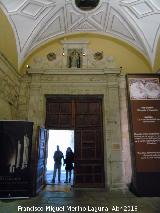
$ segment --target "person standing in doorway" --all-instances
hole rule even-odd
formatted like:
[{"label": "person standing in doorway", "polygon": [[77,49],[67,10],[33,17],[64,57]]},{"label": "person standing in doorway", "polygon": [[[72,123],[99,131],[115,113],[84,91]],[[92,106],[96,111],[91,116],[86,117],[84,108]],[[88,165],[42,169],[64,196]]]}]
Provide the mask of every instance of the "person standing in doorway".
[{"label": "person standing in doorway", "polygon": [[[66,168],[65,166],[66,172],[66,178],[65,183],[71,182],[71,176],[73,167],[74,159],[74,153],[73,153],[71,148],[69,146],[66,151],[66,159],[64,160],[64,164],[66,164]],[[69,182],[68,179],[68,174],[69,176]]]},{"label": "person standing in doorway", "polygon": [[64,157],[63,154],[60,150],[58,145],[57,144],[57,149],[54,154],[53,159],[54,157],[54,166],[53,177],[52,182],[55,183],[56,173],[58,169],[58,181],[60,184],[61,180],[61,172],[62,158],[64,161]]}]

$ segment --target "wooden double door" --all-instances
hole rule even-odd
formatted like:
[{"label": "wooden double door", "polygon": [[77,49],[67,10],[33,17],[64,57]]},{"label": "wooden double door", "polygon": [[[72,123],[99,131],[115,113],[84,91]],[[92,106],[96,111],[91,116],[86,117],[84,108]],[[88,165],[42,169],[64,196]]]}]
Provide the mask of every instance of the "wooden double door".
[{"label": "wooden double door", "polygon": [[103,142],[102,109],[102,96],[46,96],[46,129],[70,129],[74,130],[74,136],[75,134],[74,143],[75,158],[74,161],[74,187],[104,187],[104,151]]}]

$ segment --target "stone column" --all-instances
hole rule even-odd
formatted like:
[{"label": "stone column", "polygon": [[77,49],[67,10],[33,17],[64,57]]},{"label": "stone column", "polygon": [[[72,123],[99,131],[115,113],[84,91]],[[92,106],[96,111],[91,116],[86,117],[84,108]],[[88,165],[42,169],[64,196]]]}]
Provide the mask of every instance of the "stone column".
[{"label": "stone column", "polygon": [[131,165],[131,156],[129,138],[129,133],[128,120],[127,95],[126,80],[124,75],[121,75],[119,80],[120,96],[120,106],[121,124],[122,144],[122,157],[124,166],[123,169],[124,176],[124,180],[126,187],[131,181],[131,172],[132,174]]},{"label": "stone column", "polygon": [[28,75],[24,76],[21,80],[20,90],[19,94],[18,109],[17,118],[21,120],[28,120],[28,110],[30,90],[30,76],[26,76]]},{"label": "stone column", "polygon": [[39,126],[43,125],[42,122],[42,116],[43,108],[42,110],[43,104],[43,95],[41,89],[41,85],[40,80],[41,76],[39,75],[34,75],[33,74],[32,79],[30,86],[29,105],[28,103],[28,120],[29,120],[33,121],[35,126]]},{"label": "stone column", "polygon": [[118,81],[119,77],[115,75],[110,75],[108,78],[107,88],[106,107],[107,116],[106,125],[106,139],[107,159],[107,167],[108,179],[107,181],[110,189],[119,188],[124,188],[123,171],[122,150],[121,132],[120,111],[120,107],[119,88]]},{"label": "stone column", "polygon": [[41,86],[41,75],[37,74],[33,75],[32,74],[30,86],[30,91],[28,105],[28,114],[27,116],[29,121],[30,121],[34,122],[33,135],[33,143],[35,142],[38,134],[38,129],[37,129],[40,125],[40,127],[44,127],[43,112],[43,96]]}]

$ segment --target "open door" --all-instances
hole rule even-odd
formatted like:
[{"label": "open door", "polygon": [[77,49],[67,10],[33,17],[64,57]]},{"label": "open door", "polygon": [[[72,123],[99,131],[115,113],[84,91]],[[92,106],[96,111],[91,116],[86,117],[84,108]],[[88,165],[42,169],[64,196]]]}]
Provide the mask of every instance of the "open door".
[{"label": "open door", "polygon": [[37,153],[36,160],[36,184],[36,193],[38,193],[44,188],[45,184],[45,171],[46,167],[47,151],[48,134],[48,132],[47,130],[43,128],[39,128],[38,138],[37,142],[37,146],[36,153]]},{"label": "open door", "polygon": [[70,129],[74,130],[74,151],[75,155],[74,168],[74,186],[77,187],[105,187],[104,176],[104,147],[103,140],[102,101],[102,95],[98,96],[90,95],[85,96],[81,95],[82,96],[48,96],[46,103],[46,127],[52,129]]}]

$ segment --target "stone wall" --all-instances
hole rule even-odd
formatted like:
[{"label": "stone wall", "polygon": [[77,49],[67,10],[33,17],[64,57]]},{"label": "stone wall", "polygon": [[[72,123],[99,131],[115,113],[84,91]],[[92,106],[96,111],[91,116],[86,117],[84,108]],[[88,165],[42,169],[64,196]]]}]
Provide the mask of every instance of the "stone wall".
[{"label": "stone wall", "polygon": [[19,95],[20,81],[20,77],[16,71],[1,53],[0,54],[0,96],[0,119],[2,120],[11,119],[15,119],[17,118],[18,102]]},{"label": "stone wall", "polygon": [[0,57],[0,119],[6,119],[29,120],[34,122],[33,147],[36,141],[37,127],[40,126],[45,126],[46,101],[45,96],[50,94],[54,95],[58,94],[67,95],[103,95],[103,116],[104,148],[105,178],[106,188],[112,189],[119,188],[126,188],[127,183],[130,183],[131,175],[131,167],[130,150],[129,139],[128,120],[127,109],[126,90],[125,77],[120,74],[120,70],[115,68],[97,69],[82,69],[78,70],[60,69],[49,70],[39,69],[29,69],[26,75],[20,77],[10,64],[5,59],[2,54]]},{"label": "stone wall", "polygon": [[120,69],[92,70],[65,70],[30,70],[26,76],[24,76],[22,81],[19,100],[19,110],[18,117],[22,119],[27,119],[34,122],[34,137],[35,139],[37,126],[45,126],[45,111],[46,101],[45,96],[50,94],[54,95],[58,94],[67,95],[103,95],[103,118],[104,140],[104,150],[105,172],[105,178],[106,188],[112,189],[119,188],[125,188],[130,178],[130,172],[128,172],[130,167],[128,159],[130,155],[129,150],[128,138],[127,119],[126,97],[124,83],[124,77],[120,76]]}]

